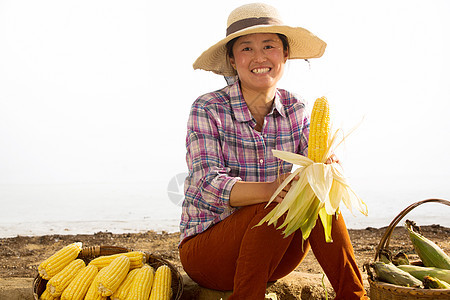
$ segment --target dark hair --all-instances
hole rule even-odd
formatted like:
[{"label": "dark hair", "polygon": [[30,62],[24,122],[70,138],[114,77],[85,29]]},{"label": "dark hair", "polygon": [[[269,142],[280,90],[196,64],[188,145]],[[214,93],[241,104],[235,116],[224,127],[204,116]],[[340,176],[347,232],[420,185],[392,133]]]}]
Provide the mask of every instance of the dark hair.
[{"label": "dark hair", "polygon": [[[233,47],[236,41],[239,37],[236,37],[228,42],[226,45],[226,53],[227,57],[232,58],[234,57],[233,52]],[[288,56],[289,54],[289,45],[287,37],[285,35],[278,33],[276,33],[282,42],[283,46],[283,50],[288,52]]]}]

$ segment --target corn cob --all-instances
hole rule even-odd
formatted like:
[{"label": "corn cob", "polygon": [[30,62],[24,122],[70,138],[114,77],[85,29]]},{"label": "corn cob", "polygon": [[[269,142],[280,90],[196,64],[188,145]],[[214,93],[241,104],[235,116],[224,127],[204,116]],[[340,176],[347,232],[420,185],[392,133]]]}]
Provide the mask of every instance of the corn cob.
[{"label": "corn cob", "polygon": [[151,291],[150,300],[170,300],[172,295],[171,284],[172,280],[172,276],[170,268],[166,265],[162,265],[157,268],[153,284]]},{"label": "corn cob", "polygon": [[100,269],[97,275],[94,279],[92,283],[89,288],[85,297],[85,300],[106,300],[107,298],[106,296],[102,296],[101,293],[98,288],[98,281],[102,274],[106,271],[108,271],[108,269],[106,268]]},{"label": "corn cob", "polygon": [[397,285],[411,287],[423,287],[422,282],[407,272],[400,269],[391,263],[386,263],[378,261],[371,264],[374,269],[378,279],[385,282]]},{"label": "corn cob", "polygon": [[423,280],[424,284],[424,288],[435,289],[450,289],[450,284],[444,281],[438,279],[434,277],[429,276],[425,276]]},{"label": "corn cob", "polygon": [[[308,149],[308,158],[298,154],[273,149],[273,156],[300,167],[291,173],[277,188],[268,203],[270,204],[288,184],[292,185],[282,201],[254,226],[260,226],[264,223],[273,224],[279,229],[284,228],[283,233],[286,237],[300,229],[304,240],[308,238],[319,217],[323,225],[326,242],[332,242],[331,231],[333,216],[339,214],[339,206],[342,201],[351,210],[352,206],[356,205],[361,213],[367,216],[367,206],[356,194],[347,183],[338,164],[325,164],[332,152],[348,135],[344,136],[339,143],[337,131],[330,139],[330,127],[329,106],[327,98],[323,97],[316,100],[312,109]],[[276,222],[282,215],[286,215],[283,224],[278,226]],[[292,181],[297,175],[299,180]]]},{"label": "corn cob", "polygon": [[422,235],[414,231],[414,223],[408,220],[404,223],[409,232],[409,235],[415,250],[425,266],[428,267],[435,267],[443,269],[450,269],[450,257],[437,245],[433,242]]},{"label": "corn cob", "polygon": [[98,273],[98,268],[93,265],[89,265],[80,271],[74,279],[70,283],[66,289],[63,292],[61,296],[61,300],[83,300],[86,294],[89,287],[94,279]]},{"label": "corn cob", "polygon": [[[316,100],[314,104],[311,119],[308,147],[308,158],[317,163],[325,163],[328,158],[327,156],[328,152],[328,145],[331,127],[330,120],[330,110],[328,101],[324,96]],[[320,201],[315,201],[316,208],[313,215],[307,217],[308,222],[301,227],[303,233],[307,233],[308,237],[315,223],[317,212],[318,212],[323,225],[326,242],[332,242],[331,232],[332,222],[332,215],[327,214],[325,208]]]},{"label": "corn cob", "polygon": [[[302,174],[299,169],[287,178],[274,194],[269,202],[273,201],[275,195],[278,194],[286,182],[290,182],[296,174],[301,174],[300,179],[296,182],[292,184],[291,188],[281,204],[279,204],[261,220],[258,226],[267,221],[269,225],[273,223],[287,211],[287,215],[283,223],[277,229],[284,228],[283,234],[287,236],[299,229],[301,229],[304,241],[308,238],[311,231],[315,225],[318,217],[319,212],[323,205],[308,184],[308,175],[305,175],[306,171]],[[326,98],[322,97],[315,101],[311,115],[311,120],[308,147],[308,165],[311,161],[316,162],[321,161],[323,156],[326,156],[330,126],[329,105]],[[294,155],[280,151],[274,150],[274,156],[290,162],[297,159]],[[331,227],[327,225],[325,226],[325,232],[331,232]],[[305,169],[309,169],[313,166],[304,165]],[[331,241],[331,236],[327,235],[327,241]],[[298,159],[302,158],[299,155]]]},{"label": "corn cob", "polygon": [[142,267],[144,265],[146,258],[144,253],[139,251],[129,251],[131,252],[127,252],[111,255],[101,256],[94,259],[89,262],[90,265],[95,265],[97,266],[99,270],[109,265],[113,260],[119,256],[124,255],[128,257],[130,261],[130,270],[133,269]]},{"label": "corn cob", "polygon": [[98,290],[101,292],[102,296],[111,296],[118,288],[122,282],[126,277],[129,271],[130,265],[130,261],[128,257],[124,255],[120,255],[111,262],[108,266],[104,268],[106,271],[101,273],[98,280]]},{"label": "corn cob", "polygon": [[151,292],[154,279],[154,269],[149,265],[145,264],[139,271],[134,278],[132,282],[126,300],[148,300]]},{"label": "corn cob", "polygon": [[40,276],[44,279],[48,280],[66,267],[70,263],[76,259],[78,255],[82,248],[82,242],[76,242],[78,243],[73,243],[64,247],[42,262],[38,267],[38,271]]},{"label": "corn cob", "polygon": [[60,298],[58,297],[53,297],[50,293],[48,289],[45,289],[44,291],[39,298],[41,300],[57,300]]},{"label": "corn cob", "polygon": [[135,268],[128,273],[126,278],[125,279],[119,287],[113,294],[111,297],[111,300],[125,300],[128,294],[133,280],[140,268]]},{"label": "corn cob", "polygon": [[321,97],[316,100],[314,104],[311,116],[311,120],[309,137],[308,146],[308,157],[315,162],[320,162],[325,163],[327,159],[326,154],[327,150],[330,131],[330,111],[328,102],[325,97]]},{"label": "corn cob", "polygon": [[51,278],[47,283],[47,288],[53,297],[57,297],[61,296],[61,295],[64,290],[76,276],[85,266],[84,260],[80,259],[76,259],[68,265],[60,272]]},{"label": "corn cob", "polygon": [[448,283],[450,283],[450,270],[432,267],[426,267],[410,265],[399,265],[398,268],[409,273],[413,276],[420,280],[422,280],[424,276],[429,276],[434,277],[447,282]]}]

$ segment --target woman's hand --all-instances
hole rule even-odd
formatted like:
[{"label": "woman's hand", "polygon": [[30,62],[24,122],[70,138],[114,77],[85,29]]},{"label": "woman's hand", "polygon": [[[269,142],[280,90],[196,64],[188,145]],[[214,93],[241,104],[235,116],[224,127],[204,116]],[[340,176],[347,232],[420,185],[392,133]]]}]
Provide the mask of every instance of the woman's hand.
[{"label": "woman's hand", "polygon": [[[274,202],[278,202],[278,203],[282,202],[284,198],[288,192],[292,185],[295,180],[296,182],[299,178],[297,174],[285,187],[284,187],[276,197],[274,200]],[[291,173],[286,173],[281,175],[276,179],[276,180],[272,182],[272,184],[274,187],[274,193],[276,190],[284,181]]]},{"label": "woman's hand", "polygon": [[[299,177],[297,174],[290,182],[289,182],[277,196],[274,200],[274,202],[282,202],[284,198],[290,189],[294,181],[298,181]],[[273,183],[272,181],[273,188],[273,192],[275,192],[278,187],[291,173],[287,173],[280,175]],[[333,154],[327,159],[326,164],[338,163],[339,165],[340,161],[339,158],[334,154]]]}]

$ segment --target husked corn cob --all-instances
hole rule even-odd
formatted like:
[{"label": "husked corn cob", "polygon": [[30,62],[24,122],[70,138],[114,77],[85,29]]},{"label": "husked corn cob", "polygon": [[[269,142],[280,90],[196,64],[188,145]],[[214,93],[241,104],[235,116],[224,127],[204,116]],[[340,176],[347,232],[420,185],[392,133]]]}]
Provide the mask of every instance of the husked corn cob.
[{"label": "husked corn cob", "polygon": [[172,276],[170,268],[166,265],[162,265],[157,268],[150,296],[150,300],[170,300],[172,295],[171,284],[172,280]]},{"label": "husked corn cob", "polygon": [[144,266],[139,269],[132,282],[126,300],[148,300],[151,292],[154,278],[154,269],[149,265],[145,264]]},{"label": "husked corn cob", "polygon": [[[351,212],[352,206],[356,206],[361,213],[367,215],[367,206],[350,187],[342,172],[340,165],[334,162],[327,164],[327,160],[331,157],[333,151],[344,141],[348,134],[339,139],[338,130],[331,136],[330,111],[327,99],[323,97],[316,100],[312,111],[308,147],[308,158],[291,152],[272,149],[273,156],[299,167],[286,177],[273,193],[267,204],[273,203],[283,189],[290,184],[290,188],[284,196],[283,200],[267,213],[256,226],[260,226],[267,222],[267,226],[272,224],[278,229],[284,229],[282,234],[286,237],[300,229],[303,240],[307,240],[319,217],[323,225],[325,240],[328,243],[333,241],[331,235],[333,218],[340,213],[340,204],[344,203]],[[285,216],[283,223],[279,226],[277,222],[281,216]]]},{"label": "husked corn cob", "polygon": [[422,281],[425,276],[429,276],[434,277],[447,282],[448,283],[450,283],[450,270],[432,267],[426,267],[411,265],[400,265],[397,267],[404,271],[409,273],[416,278]]},{"label": "husked corn cob", "polygon": [[409,287],[423,287],[422,282],[407,272],[400,269],[391,263],[386,263],[378,261],[371,263],[371,265],[374,269],[377,276],[380,281],[385,281],[385,282],[397,285]]},{"label": "husked corn cob", "polygon": [[78,243],[73,243],[64,247],[52,255],[41,263],[38,267],[38,271],[40,276],[44,279],[48,280],[66,267],[70,263],[76,259],[78,255],[82,248],[82,242],[76,242]]},{"label": "husked corn cob", "polygon": [[60,298],[58,297],[54,297],[50,294],[48,289],[45,289],[44,291],[39,298],[41,300],[57,300]]},{"label": "husked corn cob", "polygon": [[129,251],[131,252],[127,252],[111,255],[100,256],[94,259],[89,262],[90,265],[95,265],[97,266],[99,270],[109,265],[113,260],[119,256],[124,255],[128,257],[130,261],[130,269],[140,268],[144,265],[146,258],[144,253],[140,251]]},{"label": "husked corn cob", "polygon": [[414,231],[414,224],[410,221],[406,221],[405,225],[408,230],[409,234],[411,240],[415,250],[425,266],[428,267],[435,267],[450,270],[450,257],[437,245],[433,242],[422,235]]},{"label": "husked corn cob", "polygon": [[308,157],[315,162],[323,162],[324,164],[327,159],[326,153],[330,131],[330,111],[328,102],[325,97],[321,97],[316,100],[314,104],[311,116],[311,120],[309,137],[308,148]]},{"label": "husked corn cob", "polygon": [[89,287],[98,273],[98,268],[94,265],[88,265],[79,272],[76,277],[72,280],[68,286],[63,292],[61,296],[61,300],[83,300],[87,292]]},{"label": "husked corn cob", "polygon": [[[330,116],[330,110],[328,101],[325,96],[315,100],[312,112],[308,145],[308,158],[317,163],[325,163],[328,158],[327,155],[329,137],[331,129]],[[313,214],[308,216],[306,220],[309,220],[301,227],[302,233],[311,232],[315,222],[315,217],[318,212],[323,225],[326,242],[332,242],[331,232],[332,220],[332,216],[326,213],[325,207],[320,207],[322,202],[315,200],[308,211]]]},{"label": "husked corn cob", "polygon": [[107,298],[106,296],[102,296],[101,293],[98,288],[98,281],[100,276],[101,278],[101,274],[108,270],[106,269],[108,268],[104,268],[100,270],[99,270],[98,274],[97,274],[89,288],[85,297],[85,300],[106,300]]},{"label": "husked corn cob", "polygon": [[117,290],[115,291],[111,297],[112,300],[125,300],[129,292],[132,282],[140,268],[136,268],[132,270],[130,270],[130,271],[125,279],[121,284]]},{"label": "husked corn cob", "polygon": [[424,288],[435,289],[450,289],[450,284],[444,281],[438,279],[434,277],[429,276],[425,276],[423,280],[424,284]]},{"label": "husked corn cob", "polygon": [[84,260],[80,259],[76,259],[66,266],[62,271],[58,273],[50,279],[47,283],[47,288],[52,296],[57,297],[61,296],[64,290],[76,276],[85,266]]},{"label": "husked corn cob", "polygon": [[111,296],[115,292],[126,277],[129,271],[130,265],[130,261],[128,257],[124,255],[120,255],[111,262],[108,266],[104,268],[106,272],[102,272],[99,276],[98,284],[98,288],[102,295],[103,296]]}]

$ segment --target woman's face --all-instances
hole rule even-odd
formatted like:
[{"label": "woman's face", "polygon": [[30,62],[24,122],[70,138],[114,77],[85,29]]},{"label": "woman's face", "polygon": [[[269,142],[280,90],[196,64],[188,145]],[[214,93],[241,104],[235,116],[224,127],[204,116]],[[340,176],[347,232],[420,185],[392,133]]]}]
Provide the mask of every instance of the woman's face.
[{"label": "woman's face", "polygon": [[233,45],[233,56],[230,60],[231,64],[236,68],[242,87],[263,91],[268,89],[275,88],[277,83],[283,75],[284,67],[288,54],[283,48],[283,43],[276,33],[257,33],[239,37]]}]

